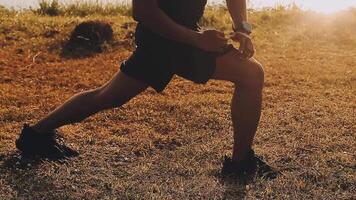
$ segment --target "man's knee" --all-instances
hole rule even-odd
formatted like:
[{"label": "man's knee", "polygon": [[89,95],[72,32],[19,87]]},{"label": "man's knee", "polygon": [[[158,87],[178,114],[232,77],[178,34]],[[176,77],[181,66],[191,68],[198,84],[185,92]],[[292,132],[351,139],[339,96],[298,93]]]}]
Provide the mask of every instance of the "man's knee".
[{"label": "man's knee", "polygon": [[249,89],[261,89],[263,88],[265,75],[263,67],[259,62],[255,60],[251,60],[251,62],[249,62],[248,66],[246,66],[247,73],[246,73],[247,75],[242,83],[240,83],[241,86],[246,87]]},{"label": "man's knee", "polygon": [[256,76],[256,83],[259,88],[263,88],[264,85],[265,75],[264,69],[262,64],[256,61],[254,63],[254,67],[253,67],[255,71],[254,73]]}]

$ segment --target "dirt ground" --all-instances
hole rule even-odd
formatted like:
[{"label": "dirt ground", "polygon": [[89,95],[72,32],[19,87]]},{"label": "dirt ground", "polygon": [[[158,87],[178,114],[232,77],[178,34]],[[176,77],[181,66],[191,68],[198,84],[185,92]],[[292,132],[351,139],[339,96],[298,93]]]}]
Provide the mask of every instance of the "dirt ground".
[{"label": "dirt ground", "polygon": [[356,11],[330,16],[302,13],[296,14],[266,12],[258,13],[251,17],[256,29],[254,36],[257,52],[256,58],[264,65],[266,77],[262,118],[254,146],[257,153],[269,163],[279,168],[285,174],[272,181],[259,179],[246,183],[230,178],[221,178],[220,172],[223,155],[231,155],[232,131],[230,115],[230,102],[234,85],[225,82],[211,81],[204,85],[197,85],[176,76],[161,95],[149,89],[121,108],[100,113],[81,123],[60,128],[66,141],[80,152],[80,156],[60,163],[45,161],[38,163],[29,162],[24,166],[15,148],[14,142],[24,122],[33,123],[76,93],[97,87],[104,83],[118,70],[120,62],[129,56],[133,48],[130,34],[135,26],[129,18],[116,16],[107,18],[114,22],[116,42],[103,53],[83,58],[61,58],[59,48],[75,24],[82,19],[67,17],[41,17],[30,14],[17,15],[3,14],[0,19],[0,199],[351,199],[356,199],[356,154],[355,116],[356,54]]}]

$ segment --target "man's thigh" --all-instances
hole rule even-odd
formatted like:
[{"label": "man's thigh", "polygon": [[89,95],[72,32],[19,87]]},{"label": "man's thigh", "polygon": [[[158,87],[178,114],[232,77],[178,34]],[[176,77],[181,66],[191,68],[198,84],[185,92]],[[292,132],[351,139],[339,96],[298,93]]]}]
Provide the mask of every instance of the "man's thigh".
[{"label": "man's thigh", "polygon": [[170,48],[162,46],[153,47],[139,46],[127,60],[123,62],[120,68],[122,72],[130,77],[141,81],[145,83],[153,88],[158,92],[163,91],[166,86],[170,81],[174,75],[174,71],[171,66],[171,59],[172,55]]},{"label": "man's thigh", "polygon": [[109,81],[98,90],[99,94],[98,96],[101,103],[105,105],[102,106],[107,107],[120,106],[127,102],[134,97],[142,92],[147,89],[148,85],[145,83],[136,79],[130,77],[120,71],[119,71],[112,77],[113,78]]},{"label": "man's thigh", "polygon": [[186,45],[182,45],[182,47],[177,49],[173,62],[174,64],[175,74],[196,83],[203,84],[207,82],[212,76],[215,70],[216,64],[216,57],[217,57],[214,53],[205,51],[191,46]]}]

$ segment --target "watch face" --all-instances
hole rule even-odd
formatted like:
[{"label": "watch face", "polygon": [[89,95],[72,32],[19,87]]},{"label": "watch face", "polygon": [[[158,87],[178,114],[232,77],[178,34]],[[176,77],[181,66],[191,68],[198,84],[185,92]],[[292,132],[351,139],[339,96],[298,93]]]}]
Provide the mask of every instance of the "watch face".
[{"label": "watch face", "polygon": [[248,32],[249,33],[253,32],[252,31],[252,25],[246,22],[243,22],[242,25],[244,30]]}]

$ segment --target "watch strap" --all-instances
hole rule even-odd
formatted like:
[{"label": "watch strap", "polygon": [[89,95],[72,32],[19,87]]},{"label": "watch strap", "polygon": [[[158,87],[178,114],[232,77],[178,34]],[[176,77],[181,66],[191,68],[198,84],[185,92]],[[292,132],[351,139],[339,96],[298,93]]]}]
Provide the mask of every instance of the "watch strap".
[{"label": "watch strap", "polygon": [[251,34],[251,30],[247,30],[244,26],[244,23],[248,23],[246,22],[241,22],[238,26],[238,27],[233,26],[233,31],[236,32],[242,32],[249,35]]}]

